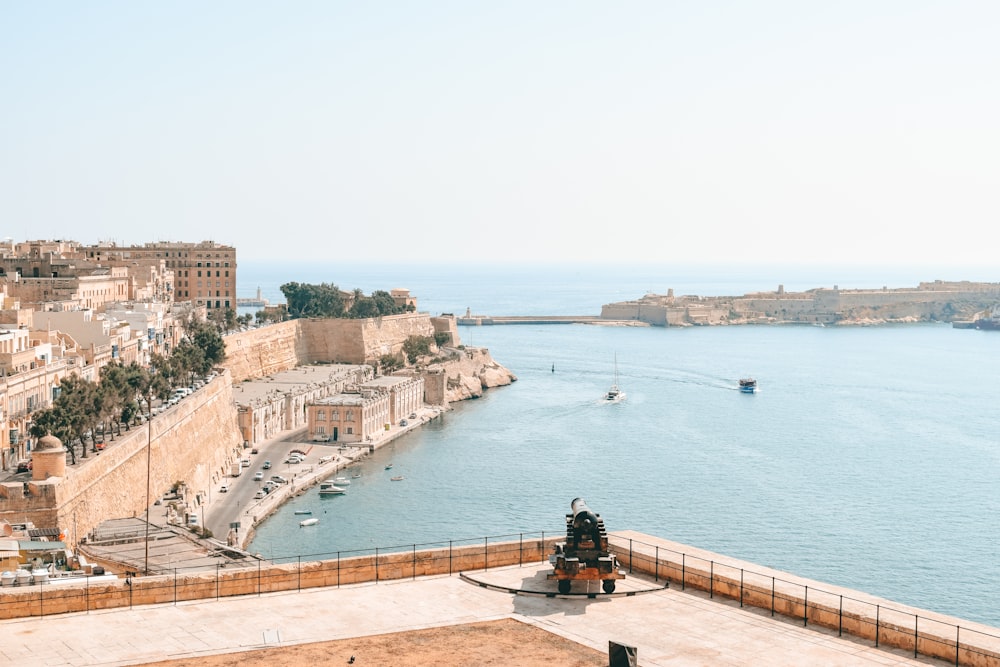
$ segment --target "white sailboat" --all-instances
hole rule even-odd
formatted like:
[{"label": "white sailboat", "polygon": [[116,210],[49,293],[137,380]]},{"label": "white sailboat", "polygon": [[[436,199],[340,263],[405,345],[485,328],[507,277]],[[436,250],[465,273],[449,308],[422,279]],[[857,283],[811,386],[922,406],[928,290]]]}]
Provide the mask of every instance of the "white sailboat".
[{"label": "white sailboat", "polygon": [[617,358],[615,354],[614,369],[614,381],[605,396],[605,402],[620,402],[626,398],[625,392],[620,388],[617,365]]}]

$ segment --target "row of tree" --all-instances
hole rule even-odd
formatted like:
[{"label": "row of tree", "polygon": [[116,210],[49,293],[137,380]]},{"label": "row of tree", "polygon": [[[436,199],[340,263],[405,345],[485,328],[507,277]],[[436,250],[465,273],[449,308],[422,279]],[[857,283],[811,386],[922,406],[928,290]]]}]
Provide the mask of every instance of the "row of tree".
[{"label": "row of tree", "polygon": [[336,285],[328,283],[314,284],[305,284],[290,282],[279,287],[285,297],[288,316],[293,318],[317,317],[362,319],[411,312],[416,308],[411,304],[398,306],[390,293],[380,289],[367,296],[360,289],[356,289],[349,295],[350,307],[346,307],[344,293]]},{"label": "row of tree", "polygon": [[115,361],[104,367],[97,382],[70,375],[61,380],[51,407],[35,412],[32,416],[31,435],[36,438],[51,434],[59,438],[69,451],[72,464],[76,463],[78,446],[83,459],[87,457],[87,439],[94,443],[99,432],[112,439],[139,422],[143,415],[150,418],[154,400],[168,400],[177,387],[190,385],[196,377],[204,375],[225,359],[225,348],[217,323],[189,321],[185,326],[186,335],[169,356],[153,355],[149,368],[133,363],[125,365]]}]

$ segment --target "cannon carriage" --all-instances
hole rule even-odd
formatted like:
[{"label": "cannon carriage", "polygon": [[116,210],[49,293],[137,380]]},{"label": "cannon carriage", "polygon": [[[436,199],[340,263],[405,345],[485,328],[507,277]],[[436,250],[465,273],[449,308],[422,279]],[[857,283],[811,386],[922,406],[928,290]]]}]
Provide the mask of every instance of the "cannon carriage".
[{"label": "cannon carriage", "polygon": [[625,578],[625,572],[619,569],[617,557],[608,550],[608,539],[603,519],[589,508],[582,498],[575,498],[571,504],[572,513],[566,515],[566,542],[557,543],[553,554],[548,558],[553,567],[553,572],[547,575],[548,580],[558,580],[558,589],[561,594],[569,593],[573,580],[601,581],[603,592],[608,593],[614,592],[617,580]]}]

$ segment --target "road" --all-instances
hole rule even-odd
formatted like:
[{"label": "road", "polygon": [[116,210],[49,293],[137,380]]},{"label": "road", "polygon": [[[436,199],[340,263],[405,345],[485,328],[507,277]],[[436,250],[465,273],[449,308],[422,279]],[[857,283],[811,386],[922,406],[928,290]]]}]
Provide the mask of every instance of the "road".
[{"label": "road", "polygon": [[[284,432],[274,439],[258,444],[258,454],[252,454],[250,449],[243,450],[246,457],[250,459],[252,465],[243,468],[240,477],[227,477],[224,483],[229,487],[228,493],[219,493],[219,484],[212,490],[206,517],[206,526],[217,539],[225,541],[231,523],[239,521],[240,513],[258,501],[253,497],[272,475],[281,475],[287,479],[314,466],[318,458],[333,448],[323,447],[323,453],[316,453],[315,443],[305,442],[306,428],[294,431]],[[292,449],[311,450],[304,463],[292,465],[285,462]],[[253,479],[256,471],[264,472],[264,479],[258,482]],[[271,460],[272,468],[264,471],[263,463]],[[241,525],[240,531],[245,533],[250,527]]]}]

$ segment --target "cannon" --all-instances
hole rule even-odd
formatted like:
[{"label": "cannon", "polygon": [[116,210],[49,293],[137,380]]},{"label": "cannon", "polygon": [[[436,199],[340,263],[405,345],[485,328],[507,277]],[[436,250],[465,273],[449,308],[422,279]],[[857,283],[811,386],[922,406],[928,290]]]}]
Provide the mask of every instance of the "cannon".
[{"label": "cannon", "polygon": [[608,550],[608,539],[605,527],[600,515],[593,512],[582,498],[575,498],[571,504],[571,513],[566,515],[566,541],[557,543],[553,554],[548,557],[554,571],[546,576],[550,580],[557,580],[559,593],[566,594],[570,592],[573,580],[601,581],[604,593],[614,593],[617,580],[625,578],[625,572],[619,569],[617,557]]}]

